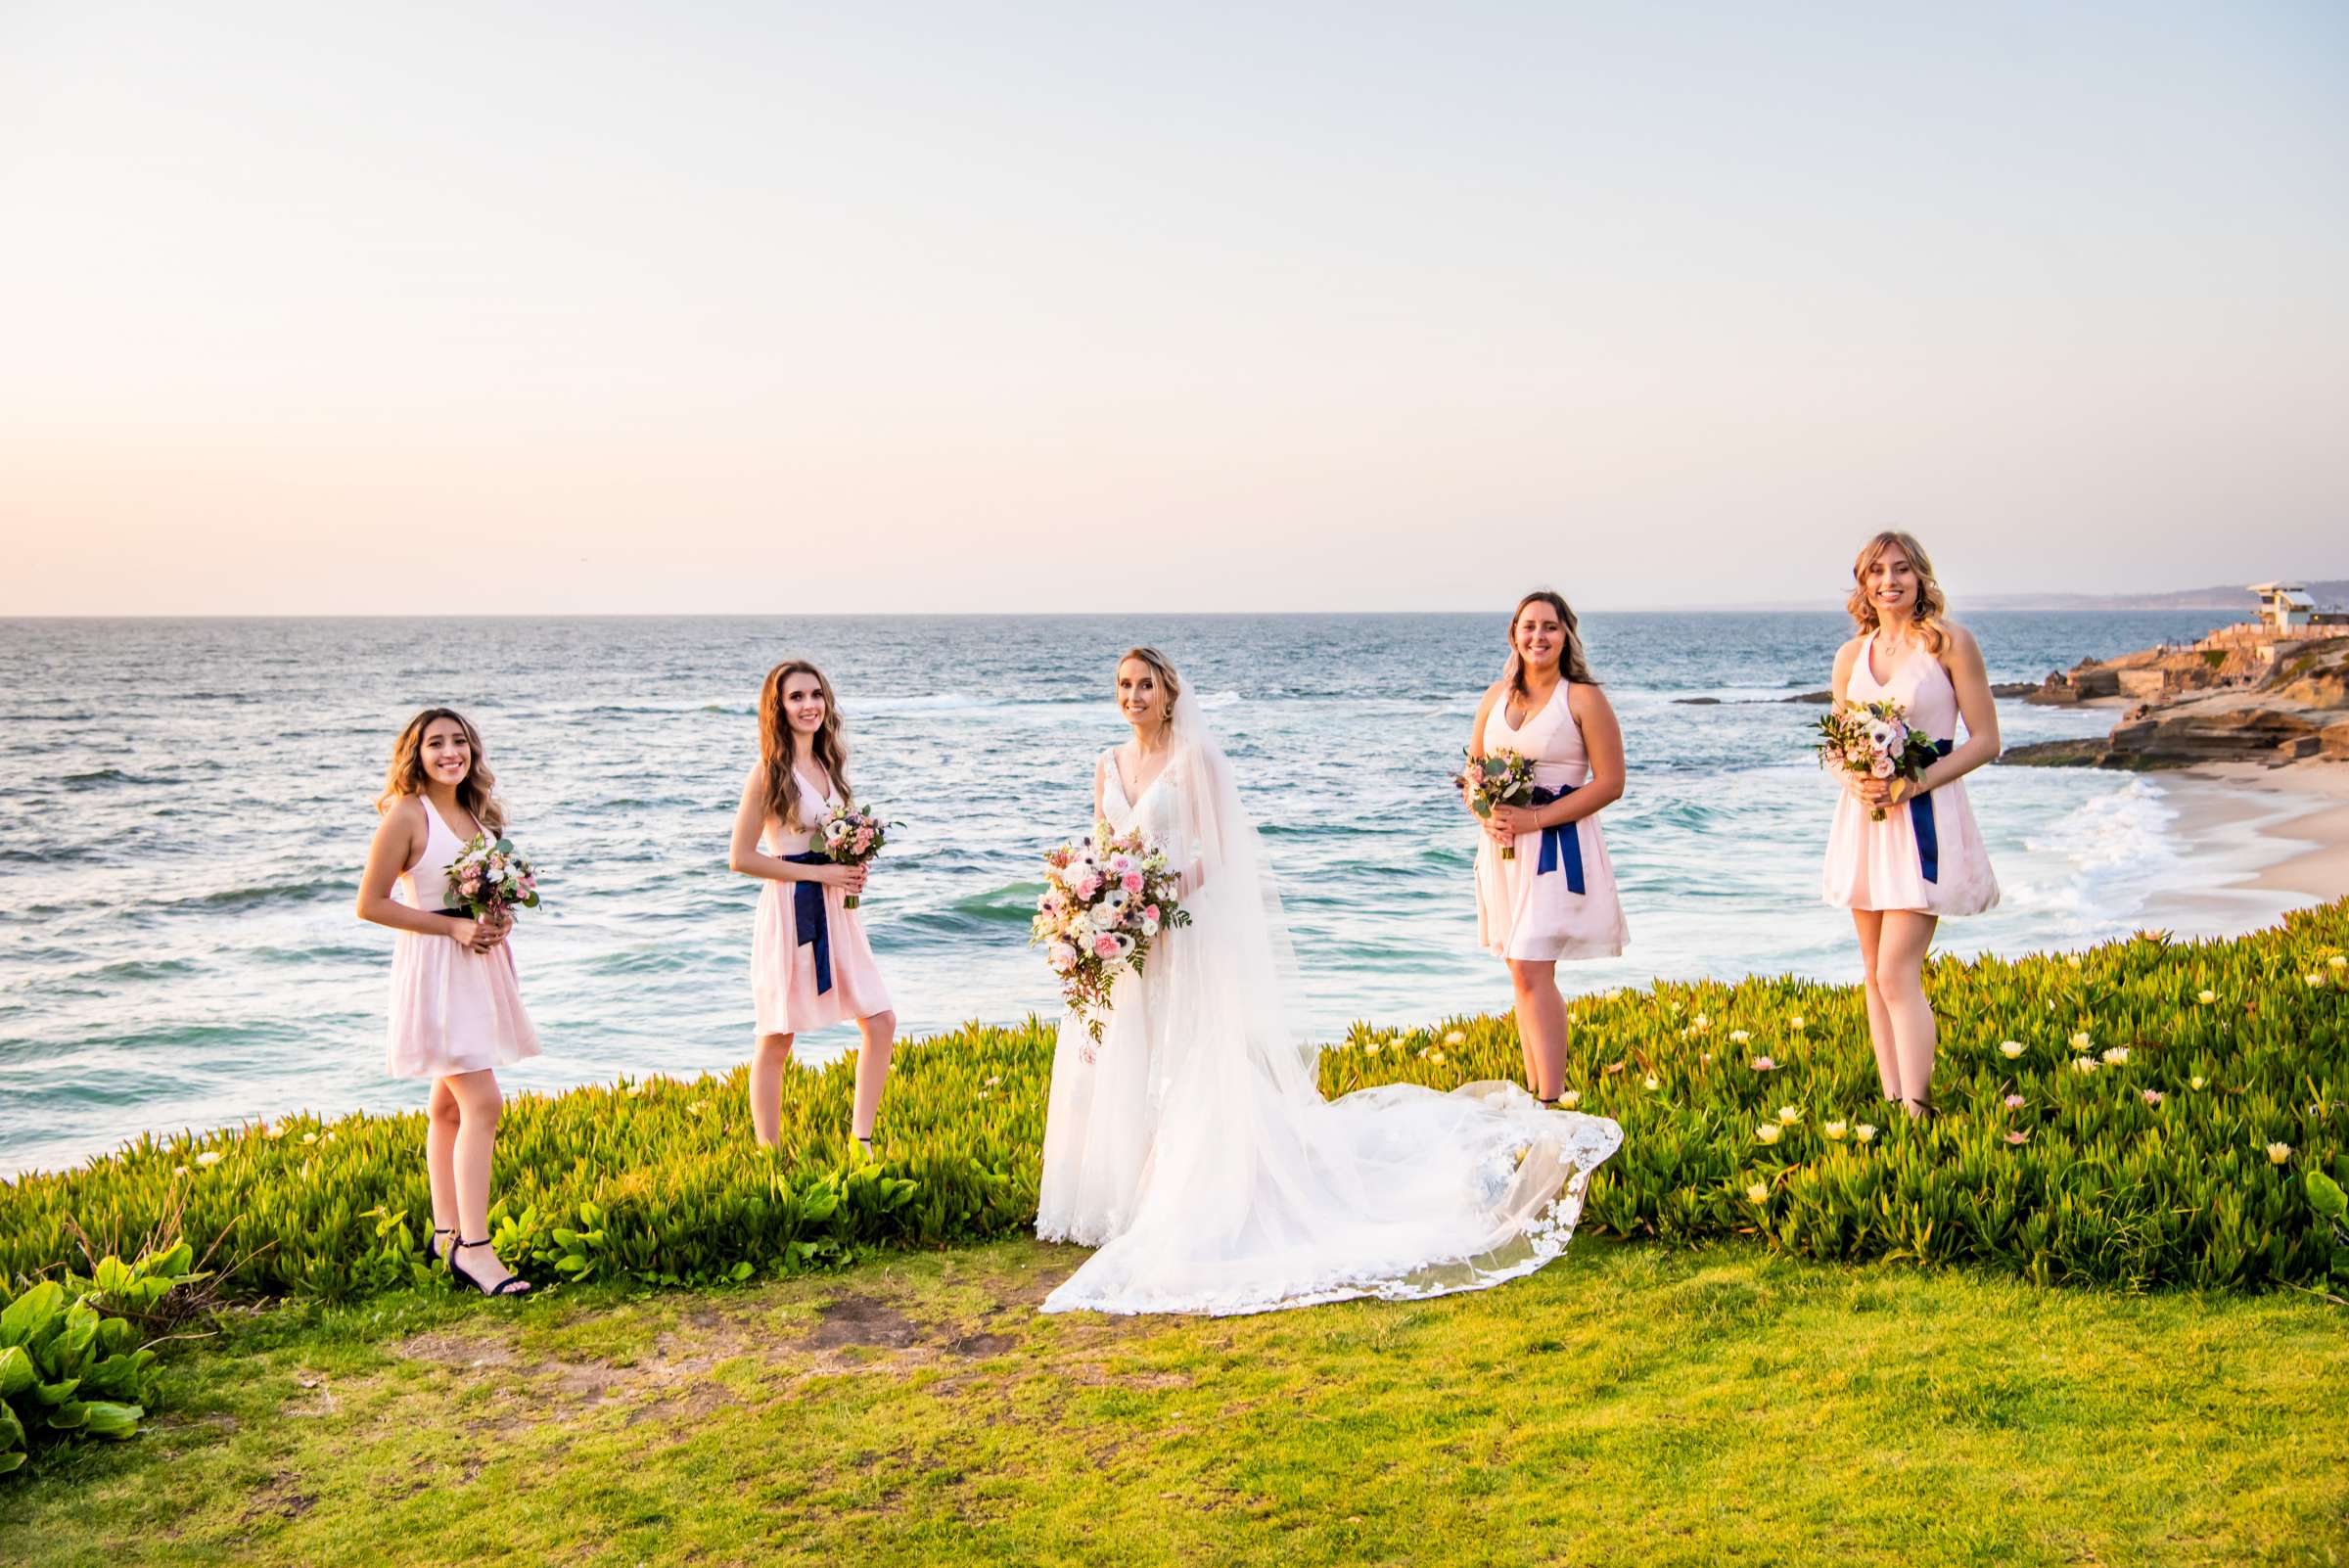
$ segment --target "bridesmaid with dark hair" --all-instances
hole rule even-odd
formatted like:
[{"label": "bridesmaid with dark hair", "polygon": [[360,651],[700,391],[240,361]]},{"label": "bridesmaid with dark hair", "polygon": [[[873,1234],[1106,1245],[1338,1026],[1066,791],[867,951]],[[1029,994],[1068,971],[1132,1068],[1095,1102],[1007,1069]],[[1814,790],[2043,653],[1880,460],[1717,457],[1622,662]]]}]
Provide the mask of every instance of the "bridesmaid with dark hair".
[{"label": "bridesmaid with dark hair", "polygon": [[760,698],[760,757],[744,786],[730,845],[729,868],[761,881],[751,963],[758,1024],[748,1093],[755,1134],[761,1146],[779,1142],[781,1078],[799,1032],[853,1019],[860,1028],[852,1131],[861,1149],[870,1154],[878,1110],[891,1063],[896,1017],[857,912],[846,900],[865,888],[867,866],[832,862],[810,849],[812,831],[832,807],[854,802],[846,768],[848,750],[832,687],[818,669],[806,661],[786,660],[767,672]]},{"label": "bridesmaid with dark hair", "polygon": [[1475,867],[1480,942],[1509,967],[1528,1082],[1543,1104],[1554,1104],[1561,1090],[1568,1035],[1566,1008],[1554,976],[1557,961],[1620,956],[1627,940],[1626,924],[1597,812],[1621,798],[1625,784],[1624,747],[1612,707],[1589,671],[1574,614],[1555,591],[1539,590],[1521,599],[1509,624],[1510,657],[1502,678],[1485,693],[1475,717],[1469,749],[1472,758],[1502,750],[1518,752],[1536,764],[1534,805],[1496,807],[1486,820]]},{"label": "bridesmaid with dark hair", "polygon": [[[1930,1113],[1929,1087],[1937,1049],[1937,1026],[1922,985],[1922,965],[1940,918],[1984,912],[1999,901],[2000,890],[1960,779],[2001,752],[1999,722],[1980,649],[1969,632],[1945,619],[1946,600],[1921,544],[1910,533],[1888,530],[1875,534],[1858,554],[1847,607],[1857,632],[1836,655],[1831,690],[1836,703],[1900,703],[1911,728],[1933,739],[1943,754],[1917,782],[1847,773],[1828,841],[1821,891],[1828,904],[1851,910],[1861,949],[1869,1033],[1884,1096],[1916,1118]],[[1967,738],[1955,740],[1961,716]]]},{"label": "bridesmaid with dark hair", "polygon": [[448,870],[476,835],[500,836],[506,820],[478,730],[456,711],[434,707],[414,716],[396,738],[356,904],[357,917],[396,931],[386,1064],[392,1076],[431,1081],[426,1152],[434,1229],[429,1251],[458,1280],[488,1295],[516,1295],[530,1288],[490,1251],[487,1217],[492,1160],[503,1102],[493,1069],[539,1054],[537,1036],[523,1005],[507,937],[512,920],[477,921],[463,912]]}]

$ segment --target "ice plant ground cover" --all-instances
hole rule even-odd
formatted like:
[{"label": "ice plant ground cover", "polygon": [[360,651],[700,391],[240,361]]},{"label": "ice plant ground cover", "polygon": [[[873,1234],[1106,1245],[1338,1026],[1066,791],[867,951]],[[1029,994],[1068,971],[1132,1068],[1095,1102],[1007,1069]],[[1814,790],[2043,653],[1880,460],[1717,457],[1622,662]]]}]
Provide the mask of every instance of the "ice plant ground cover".
[{"label": "ice plant ground cover", "polygon": [[2057,1289],[1984,1270],[1812,1264],[1729,1241],[1683,1249],[1586,1237],[1549,1269],[1497,1290],[1412,1305],[1362,1302],[1223,1321],[1039,1316],[1035,1304],[1081,1255],[1026,1240],[883,1257],[851,1271],[688,1292],[589,1284],[510,1308],[403,1289],[345,1307],[296,1302],[228,1316],[218,1341],[165,1360],[161,1413],[138,1443],[81,1446],[0,1486],[0,1557],[23,1568],[142,1564],[755,1563],[1249,1565],[1461,1564],[2164,1564],[2325,1563],[2348,1506],[2349,1355],[2341,1311],[2306,1294]]},{"label": "ice plant ground cover", "polygon": [[[1681,1243],[1739,1236],[1801,1258],[1966,1264],[2041,1281],[2267,1289],[2326,1284],[2335,1265],[2334,1241],[2302,1186],[2310,1169],[2349,1184],[2349,909],[2336,902],[2241,939],[2193,944],[2136,939],[2071,956],[1936,961],[1927,977],[1944,1027],[1935,1122],[1911,1125],[1880,1103],[1857,988],[1784,979],[1681,984],[1578,998],[1566,1087],[1579,1107],[1620,1120],[1626,1142],[1590,1187],[1586,1231]],[[1033,1223],[1052,1028],[1034,1021],[1011,1029],[975,1026],[899,1048],[874,1164],[847,1149],[852,1062],[786,1078],[780,1154],[751,1146],[740,1075],[621,1084],[513,1101],[499,1134],[499,1252],[537,1278],[693,1284],[831,1268],[877,1247],[941,1247],[1017,1233]],[[421,1116],[350,1116],[139,1140],[88,1166],[0,1185],[0,1273],[17,1278],[82,1260],[72,1227],[120,1252],[181,1205],[181,1232],[214,1263],[230,1298],[348,1298],[410,1284],[426,1222]],[[1321,1057],[1327,1092],[1399,1080],[1440,1085],[1514,1075],[1520,1058],[1511,1021],[1501,1015],[1399,1032],[1359,1027]]]}]

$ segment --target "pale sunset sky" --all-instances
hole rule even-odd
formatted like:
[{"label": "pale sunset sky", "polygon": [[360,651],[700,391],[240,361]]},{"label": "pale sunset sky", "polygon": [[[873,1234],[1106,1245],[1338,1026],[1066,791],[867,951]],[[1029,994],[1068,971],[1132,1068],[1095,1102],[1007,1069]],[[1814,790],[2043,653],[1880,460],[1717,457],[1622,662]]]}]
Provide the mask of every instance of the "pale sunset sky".
[{"label": "pale sunset sky", "polygon": [[1551,582],[1589,609],[1838,599],[1860,538],[1883,525],[1919,531],[1954,591],[2157,589],[2349,572],[2349,16],[2340,4],[1553,4],[161,5],[0,0],[0,614],[1471,609]]}]

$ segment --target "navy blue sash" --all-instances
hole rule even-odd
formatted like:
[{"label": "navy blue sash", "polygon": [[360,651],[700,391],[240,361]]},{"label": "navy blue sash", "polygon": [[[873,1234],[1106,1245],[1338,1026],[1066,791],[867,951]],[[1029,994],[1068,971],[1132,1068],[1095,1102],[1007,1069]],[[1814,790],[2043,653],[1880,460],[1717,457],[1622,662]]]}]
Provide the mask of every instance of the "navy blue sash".
[{"label": "navy blue sash", "polygon": [[[1938,841],[1936,821],[1929,798],[1929,792],[1919,792],[1909,797],[1909,807],[1923,881],[1938,883]],[[1952,740],[1938,740],[1933,743],[1939,756],[1948,756],[1954,748]]]},{"label": "navy blue sash", "polygon": [[[1536,875],[1554,873],[1563,861],[1569,890],[1578,896],[1586,893],[1584,866],[1579,840],[1579,821],[1545,826],[1541,832],[1541,851]],[[1552,804],[1573,793],[1575,786],[1567,785],[1555,790],[1538,786],[1532,791],[1531,802],[1537,807]]]},{"label": "navy blue sash", "polygon": [[[792,883],[796,933],[798,945],[813,944],[818,995],[832,989],[831,945],[823,884],[812,880],[799,880]],[[828,856],[814,852],[781,857],[789,862],[815,865],[832,864]]]}]

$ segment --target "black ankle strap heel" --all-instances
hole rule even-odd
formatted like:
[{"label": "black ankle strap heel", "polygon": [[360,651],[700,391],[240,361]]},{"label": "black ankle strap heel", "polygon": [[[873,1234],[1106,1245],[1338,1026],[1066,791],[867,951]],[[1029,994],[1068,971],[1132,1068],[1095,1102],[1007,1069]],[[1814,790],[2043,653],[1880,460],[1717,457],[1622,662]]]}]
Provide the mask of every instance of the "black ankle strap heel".
[{"label": "black ankle strap heel", "polygon": [[467,1248],[487,1246],[491,1243],[487,1236],[476,1241],[465,1241],[460,1234],[448,1256],[448,1267],[457,1280],[486,1296],[501,1296],[526,1293],[530,1289],[530,1283],[517,1274],[512,1274],[493,1288],[484,1286],[474,1275],[463,1269],[455,1253]]},{"label": "black ankle strap heel", "polygon": [[454,1237],[458,1233],[454,1227],[435,1227],[432,1231],[424,1250],[430,1264],[442,1264],[447,1262],[449,1255],[447,1251],[435,1245],[435,1239],[445,1236]]}]

